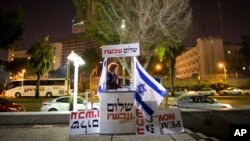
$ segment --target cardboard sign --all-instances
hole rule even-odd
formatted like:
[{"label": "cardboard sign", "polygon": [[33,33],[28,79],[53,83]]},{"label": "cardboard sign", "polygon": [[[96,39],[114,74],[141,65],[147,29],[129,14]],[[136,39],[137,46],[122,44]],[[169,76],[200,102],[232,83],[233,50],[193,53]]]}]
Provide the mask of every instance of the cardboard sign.
[{"label": "cardboard sign", "polygon": [[69,129],[69,134],[72,135],[86,134],[99,133],[100,127],[100,123],[99,110],[86,110],[88,111],[71,112],[70,116]]},{"label": "cardboard sign", "polygon": [[160,125],[160,129],[162,134],[166,134],[177,133],[184,132],[184,128],[182,119],[180,110],[178,109],[168,109],[166,110],[158,110],[157,112]]},{"label": "cardboard sign", "polygon": [[134,105],[134,101],[133,96],[134,92],[114,91],[113,92],[105,93],[101,93],[100,96],[100,125],[101,123],[100,129],[100,133],[107,134],[120,134],[135,133],[135,122],[134,124],[135,115],[134,111],[135,111]]},{"label": "cardboard sign", "polygon": [[158,110],[155,113],[155,114],[148,119],[144,118],[143,115],[142,111],[138,109],[136,109],[136,135],[160,135],[167,134],[184,132],[184,128],[181,116],[181,114],[180,110],[176,109]]},{"label": "cardboard sign", "polygon": [[140,52],[139,43],[133,43],[131,44],[126,44],[110,45],[103,45],[102,48],[102,55],[103,59],[105,57],[124,57],[139,56],[140,54]]}]

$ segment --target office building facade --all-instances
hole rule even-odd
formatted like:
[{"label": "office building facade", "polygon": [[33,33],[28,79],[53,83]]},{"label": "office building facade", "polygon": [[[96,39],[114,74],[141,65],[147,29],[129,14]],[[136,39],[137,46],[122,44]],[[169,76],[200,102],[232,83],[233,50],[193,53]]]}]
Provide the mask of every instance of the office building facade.
[{"label": "office building facade", "polygon": [[188,48],[184,53],[177,57],[176,62],[175,69],[176,69],[175,73],[177,79],[202,79],[223,78],[232,78],[245,76],[249,73],[250,69],[250,63],[244,60],[242,55],[240,53],[241,45],[224,43],[222,39],[218,37],[209,37],[205,38],[197,38],[197,46]]}]

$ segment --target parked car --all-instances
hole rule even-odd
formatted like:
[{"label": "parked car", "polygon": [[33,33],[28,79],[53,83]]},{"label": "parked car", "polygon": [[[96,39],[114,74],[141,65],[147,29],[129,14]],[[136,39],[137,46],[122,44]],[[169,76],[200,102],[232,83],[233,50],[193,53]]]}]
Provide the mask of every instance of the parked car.
[{"label": "parked car", "polygon": [[243,94],[243,90],[240,89],[235,87],[228,87],[227,89],[219,91],[219,95],[242,95]]},{"label": "parked car", "polygon": [[216,90],[209,88],[202,88],[201,90],[196,92],[197,94],[202,95],[208,96],[212,96],[216,94]]},{"label": "parked car", "polygon": [[[52,100],[43,102],[42,105],[41,109],[39,110],[44,111],[69,111],[69,109],[70,103],[69,105],[70,96],[61,96],[63,97],[59,97]],[[78,96],[77,99],[77,110],[79,111],[89,109],[91,109],[91,103],[90,102],[86,102],[86,100]],[[93,107],[92,109],[99,109],[99,107],[98,103],[93,103]]]},{"label": "parked car", "polygon": [[221,103],[218,102],[214,99],[210,98],[206,96],[200,95],[185,95],[178,99],[175,105],[178,107],[185,108],[193,108],[206,109],[227,108],[231,108],[233,107],[229,104]]},{"label": "parked car", "polygon": [[[175,95],[179,96],[187,94],[188,92],[186,88],[174,88],[174,91]],[[170,95],[172,95],[171,92]]]},{"label": "parked car", "polygon": [[14,103],[2,98],[0,98],[0,112],[23,112],[25,111],[25,107],[22,105]]},{"label": "parked car", "polygon": [[243,92],[243,94],[248,95],[250,95],[250,89],[244,89]]},{"label": "parked car", "polygon": [[[97,93],[95,91],[88,89],[84,89],[83,92],[82,92],[77,95],[84,97],[85,98],[87,94],[88,98],[90,98],[92,94],[94,98],[94,95],[95,97]],[[73,93],[73,92],[72,91],[72,93]]]}]

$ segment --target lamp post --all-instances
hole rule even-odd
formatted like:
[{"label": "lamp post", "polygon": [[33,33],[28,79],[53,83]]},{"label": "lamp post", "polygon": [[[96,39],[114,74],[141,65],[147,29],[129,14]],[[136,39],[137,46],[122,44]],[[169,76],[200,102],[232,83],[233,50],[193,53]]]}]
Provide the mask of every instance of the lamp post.
[{"label": "lamp post", "polygon": [[26,70],[24,68],[22,71],[22,79],[24,79],[24,75]]},{"label": "lamp post", "polygon": [[24,75],[26,70],[24,68],[22,71],[22,85],[23,87]]},{"label": "lamp post", "polygon": [[77,98],[78,82],[78,71],[79,65],[81,65],[85,64],[84,60],[77,54],[72,51],[68,57],[66,58],[69,60],[74,62],[74,87],[73,102],[73,111],[77,111]]},{"label": "lamp post", "polygon": [[225,64],[221,63],[219,63],[219,67],[222,68],[223,68],[224,74],[225,79],[227,79],[227,73],[226,75],[227,69],[225,68]]},{"label": "lamp post", "polygon": [[[124,31],[126,26],[125,25],[125,21],[123,18],[122,22],[121,27],[120,27],[122,32],[121,35],[120,44],[123,43],[124,37]],[[122,74],[123,78],[122,76],[123,80],[123,84],[122,82],[123,86],[125,86],[125,67],[123,64],[122,69]],[[123,60],[125,63],[125,59],[123,56]]]}]

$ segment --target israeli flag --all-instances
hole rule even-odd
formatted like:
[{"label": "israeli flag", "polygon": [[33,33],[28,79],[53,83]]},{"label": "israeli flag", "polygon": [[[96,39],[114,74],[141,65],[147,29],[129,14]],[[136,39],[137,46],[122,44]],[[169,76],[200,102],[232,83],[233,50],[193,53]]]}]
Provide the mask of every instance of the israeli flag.
[{"label": "israeli flag", "polygon": [[145,112],[146,112],[147,115],[152,116],[157,107],[158,107],[164,98],[165,97],[166,97],[168,91],[159,83],[151,76],[147,73],[145,69],[141,66],[136,57],[134,57],[134,78],[135,76],[134,85],[135,94],[136,106],[138,107]]},{"label": "israeli flag", "polygon": [[105,90],[106,90],[106,84],[107,70],[107,58],[105,58],[103,62],[102,71],[99,83],[98,88],[98,96],[100,91],[101,92]]}]

